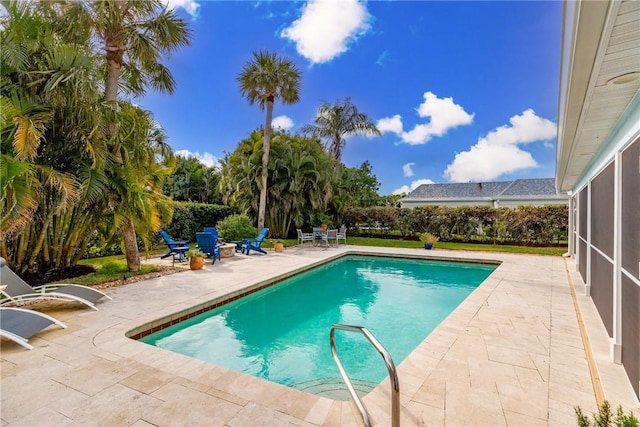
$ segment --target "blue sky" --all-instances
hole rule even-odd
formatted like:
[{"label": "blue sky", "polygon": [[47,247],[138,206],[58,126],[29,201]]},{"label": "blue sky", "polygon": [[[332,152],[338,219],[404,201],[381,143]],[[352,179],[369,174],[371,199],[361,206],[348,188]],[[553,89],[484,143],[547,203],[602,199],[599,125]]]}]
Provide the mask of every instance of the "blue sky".
[{"label": "blue sky", "polygon": [[266,113],[241,97],[236,78],[254,51],[271,50],[294,61],[302,73],[300,100],[296,105],[274,105],[274,125],[295,133],[300,127],[313,121],[319,104],[348,98],[383,131],[382,137],[349,137],[343,155],[343,163],[354,168],[369,160],[385,195],[409,190],[422,183],[493,181],[554,176],[562,7],[561,1],[472,2],[319,0],[297,1],[215,1],[169,0],[194,31],[192,43],[164,60],[176,79],[176,92],[173,96],[150,93],[134,102],[153,113],[169,135],[169,143],[177,153],[197,157],[210,166],[227,152],[232,152],[239,142],[264,123]]}]

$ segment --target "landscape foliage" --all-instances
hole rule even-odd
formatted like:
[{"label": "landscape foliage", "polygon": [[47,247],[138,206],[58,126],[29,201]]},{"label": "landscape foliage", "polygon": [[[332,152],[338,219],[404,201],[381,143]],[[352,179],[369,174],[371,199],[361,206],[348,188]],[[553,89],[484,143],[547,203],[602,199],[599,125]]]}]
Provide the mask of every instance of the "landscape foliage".
[{"label": "landscape foliage", "polygon": [[226,242],[237,241],[247,238],[253,238],[257,236],[257,231],[248,216],[241,214],[234,214],[217,223],[217,228],[220,238]]},{"label": "landscape foliage", "polygon": [[638,427],[640,422],[631,411],[625,412],[621,405],[619,405],[616,411],[615,418],[609,402],[606,399],[599,407],[597,413],[592,414],[592,421],[584,414],[580,406],[574,407],[578,425],[580,427]]},{"label": "landscape foliage", "polygon": [[515,208],[498,208],[473,206],[451,207],[421,207],[411,208],[379,207],[347,209],[344,213],[344,221],[350,231],[350,235],[357,235],[373,237],[390,237],[413,238],[418,234],[427,232],[439,237],[441,241],[458,241],[467,242],[472,241],[492,243],[541,244],[540,245],[559,243],[567,240],[568,226],[568,206],[522,206]]},{"label": "landscape foliage", "polygon": [[[126,253],[129,271],[140,269],[138,249],[163,245],[156,232],[163,226],[173,238],[194,241],[195,232],[209,226],[227,227],[227,241],[255,235],[263,213],[272,238],[295,236],[295,230],[325,224],[335,227],[346,223],[350,235],[415,239],[420,233],[429,232],[443,241],[476,241],[498,243],[548,244],[567,240],[567,207],[521,207],[516,209],[475,207],[398,209],[399,196],[379,196],[380,184],[368,162],[351,169],[339,161],[347,135],[377,132],[369,121],[348,99],[320,106],[335,120],[316,118],[307,137],[263,127],[252,132],[215,167],[206,167],[196,159],[176,158],[166,140],[166,135],[150,113],[125,100],[127,96],[143,95],[149,87],[170,93],[175,89],[168,70],[159,61],[168,50],[189,44],[189,26],[158,1],[133,2],[115,22],[106,15],[112,2],[94,2],[85,10],[78,2],[61,2],[69,7],[59,8],[56,2],[7,2],[7,14],[0,16],[0,52],[2,57],[0,97],[0,208],[0,252],[18,273],[45,271],[77,264],[84,257]],[[270,110],[273,106],[272,85],[285,87],[292,92],[280,101],[296,102],[300,75],[285,58],[268,53],[254,55],[283,66],[285,80],[260,82],[259,88],[241,76],[254,72],[251,62],[240,76],[240,94]],[[157,34],[159,40],[168,37],[163,47],[124,42],[160,20],[173,23],[172,33]],[[128,61],[120,75],[106,59],[115,48],[124,55],[113,59]],[[106,49],[103,28],[122,36],[123,44]],[[79,16],[84,18],[77,26],[67,24]],[[230,219],[236,213],[244,214],[242,220]],[[118,98],[115,81],[125,98]]]}]

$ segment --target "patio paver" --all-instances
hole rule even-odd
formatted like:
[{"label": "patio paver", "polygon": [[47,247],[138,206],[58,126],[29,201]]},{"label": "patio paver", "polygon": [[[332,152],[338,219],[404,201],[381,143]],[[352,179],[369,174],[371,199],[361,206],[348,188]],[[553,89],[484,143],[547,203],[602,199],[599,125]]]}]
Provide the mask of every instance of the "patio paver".
[{"label": "patio paver", "polygon": [[[186,271],[107,290],[113,300],[99,303],[97,313],[75,304],[47,304],[35,307],[69,324],[66,330],[50,328],[31,338],[35,349],[29,352],[9,341],[0,343],[0,420],[3,426],[31,425],[190,426],[362,425],[354,404],[320,397],[127,339],[125,332],[174,313],[186,312],[189,308],[349,251],[501,261],[501,265],[435,330],[398,366],[401,395],[401,425],[474,425],[501,426],[575,425],[574,405],[579,405],[588,413],[596,411],[596,400],[571,293],[569,277],[575,286],[605,394],[615,408],[619,404],[640,414],[640,406],[620,365],[609,362],[606,333],[589,298],[583,296],[583,286],[572,261],[559,257],[432,250],[344,246],[330,249],[310,247],[287,248],[284,252],[226,258],[199,271]],[[390,425],[389,380],[385,380],[363,399],[376,425]]]}]

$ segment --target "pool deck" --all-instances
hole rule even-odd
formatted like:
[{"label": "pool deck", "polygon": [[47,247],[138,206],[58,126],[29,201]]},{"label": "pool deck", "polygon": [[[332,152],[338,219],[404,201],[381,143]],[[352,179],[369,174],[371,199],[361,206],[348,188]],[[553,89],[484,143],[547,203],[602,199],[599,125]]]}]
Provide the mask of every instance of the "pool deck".
[{"label": "pool deck", "polygon": [[[98,303],[98,312],[73,303],[45,304],[37,308],[65,322],[69,328],[49,327],[29,340],[35,347],[31,352],[9,341],[1,341],[0,426],[60,426],[362,426],[355,404],[313,395],[138,342],[124,336],[129,331],[175,313],[183,313],[196,306],[343,253],[352,251],[499,261],[503,262],[479,287],[398,366],[401,397],[401,426],[465,426],[559,426],[576,425],[573,406],[580,405],[587,414],[596,411],[596,399],[587,356],[592,354],[605,396],[615,408],[619,404],[640,416],[640,405],[621,366],[609,361],[609,338],[591,300],[584,296],[584,286],[570,258],[476,252],[343,246],[336,248],[287,248],[283,253],[237,255],[197,271],[186,271],[106,290],[113,299]],[[363,399],[376,425],[390,425],[390,383],[386,380]],[[586,326],[590,348],[585,352],[571,290],[575,286],[579,310]]]}]

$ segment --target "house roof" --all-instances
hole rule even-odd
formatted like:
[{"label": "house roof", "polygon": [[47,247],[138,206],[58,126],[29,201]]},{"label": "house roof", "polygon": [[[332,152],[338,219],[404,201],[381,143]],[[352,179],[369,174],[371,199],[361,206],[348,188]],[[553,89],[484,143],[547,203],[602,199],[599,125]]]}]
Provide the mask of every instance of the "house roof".
[{"label": "house roof", "polygon": [[521,179],[513,181],[500,195],[501,197],[510,196],[547,196],[564,195],[565,193],[559,194],[555,187],[555,178],[550,178],[546,179]]},{"label": "house roof", "polygon": [[559,193],[556,191],[554,178],[546,178],[542,179],[519,179],[514,181],[463,183],[431,184],[424,184],[418,187],[400,201],[418,200],[457,199],[463,200],[476,199],[524,198],[538,198],[542,197],[555,198],[568,198],[567,193]]}]

